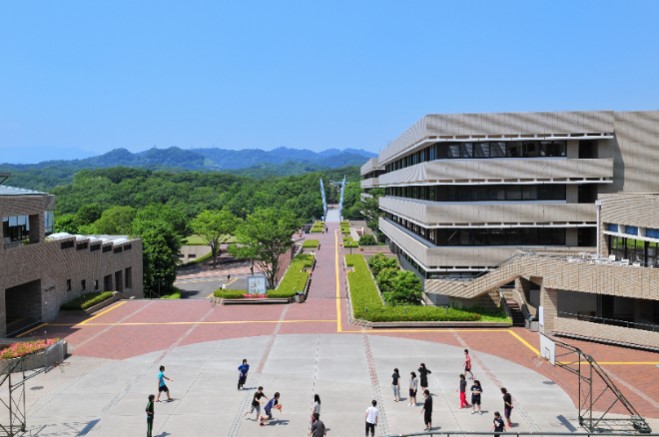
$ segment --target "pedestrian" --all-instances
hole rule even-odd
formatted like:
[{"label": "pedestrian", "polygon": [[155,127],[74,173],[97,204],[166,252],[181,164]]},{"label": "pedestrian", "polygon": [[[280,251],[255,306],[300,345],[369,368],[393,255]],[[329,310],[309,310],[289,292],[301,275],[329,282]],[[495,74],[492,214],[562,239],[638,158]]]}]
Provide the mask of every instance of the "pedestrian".
[{"label": "pedestrian", "polygon": [[261,408],[261,398],[269,399],[263,392],[263,387],[259,386],[253,396],[253,400],[252,401],[250,410],[245,412],[244,415],[252,414],[256,409],[256,415],[254,420],[256,421],[259,419]]},{"label": "pedestrian", "polygon": [[473,380],[474,379],[473,374],[471,371],[472,366],[471,363],[471,358],[469,354],[469,350],[468,349],[464,349],[465,358],[464,365],[464,374],[465,378],[467,377],[467,373],[471,374],[469,379]]},{"label": "pedestrian", "polygon": [[392,376],[392,385],[394,397],[394,401],[399,403],[400,399],[400,378],[399,369],[395,367]]},{"label": "pedestrian", "polygon": [[433,402],[432,398],[428,389],[425,389],[423,393],[424,397],[424,402],[422,412],[424,415],[424,422],[425,426],[424,431],[430,431],[432,427],[432,412]]},{"label": "pedestrian", "polygon": [[492,427],[491,425],[490,431],[494,431],[495,432],[494,437],[498,437],[501,435],[497,433],[504,432],[505,430],[505,424],[498,411],[494,413],[494,417]]},{"label": "pedestrian", "polygon": [[158,394],[155,402],[160,402],[160,396],[162,392],[165,392],[167,396],[167,400],[171,402],[170,392],[168,387],[165,382],[165,380],[174,382],[174,380],[169,378],[164,375],[165,366],[161,365],[159,368],[158,379]]},{"label": "pedestrian", "polygon": [[415,406],[416,404],[416,396],[418,384],[418,380],[415,372],[413,370],[410,374],[409,387],[409,399],[408,406]]},{"label": "pedestrian", "polygon": [[311,424],[313,424],[315,420],[315,416],[320,415],[321,406],[321,402],[320,398],[318,394],[314,394],[314,401],[312,409],[311,422]]},{"label": "pedestrian", "polygon": [[229,283],[231,279],[231,274],[227,274],[227,283]]},{"label": "pedestrian", "polygon": [[460,407],[461,408],[465,408],[470,406],[466,399],[466,389],[467,383],[463,374],[460,374],[459,377],[460,378],[459,385]]},{"label": "pedestrian", "polygon": [[147,405],[145,410],[147,415],[146,417],[147,421],[147,437],[152,437],[152,433],[154,417],[154,402],[155,396],[152,394],[148,396],[148,400]]},{"label": "pedestrian", "polygon": [[248,372],[250,367],[248,363],[247,364],[247,359],[243,359],[241,364],[238,368],[239,372],[239,376],[237,388],[239,390],[243,389],[246,381]]},{"label": "pedestrian", "polygon": [[422,392],[426,389],[428,388],[428,380],[427,376],[432,373],[429,369],[427,369],[425,364],[421,362],[419,369],[418,368],[420,383],[420,387],[422,391]]},{"label": "pedestrian", "polygon": [[503,394],[504,408],[504,416],[506,420],[508,428],[512,428],[513,424],[511,420],[511,414],[513,407],[512,396],[508,392],[506,388],[501,388],[501,393]]},{"label": "pedestrian", "polygon": [[375,426],[377,426],[377,422],[379,413],[377,406],[377,401],[372,399],[371,406],[367,408],[365,415],[365,437],[368,437],[369,431],[370,431],[372,437],[374,437],[375,433]]},{"label": "pedestrian", "polygon": [[471,396],[472,410],[472,414],[476,414],[476,407],[478,407],[478,411],[482,416],[481,405],[481,395],[483,391],[479,380],[474,380],[473,384],[471,387]]},{"label": "pedestrian", "polygon": [[267,402],[264,408],[265,416],[261,416],[260,425],[264,426],[266,422],[272,419],[272,409],[275,408],[281,410],[281,404],[279,404],[280,394],[279,392],[275,392],[272,399]]},{"label": "pedestrian", "polygon": [[313,419],[311,429],[307,436],[312,437],[322,437],[326,435],[326,428],[324,423],[320,419],[319,413],[313,413]]}]

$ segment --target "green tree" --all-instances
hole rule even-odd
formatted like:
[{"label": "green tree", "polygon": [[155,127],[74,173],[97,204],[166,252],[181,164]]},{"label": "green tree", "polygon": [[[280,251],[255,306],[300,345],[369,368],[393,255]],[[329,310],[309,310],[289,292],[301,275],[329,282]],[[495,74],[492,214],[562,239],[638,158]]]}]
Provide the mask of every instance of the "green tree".
[{"label": "green tree", "polygon": [[136,215],[136,210],[129,206],[114,206],[104,211],[101,217],[93,223],[94,232],[98,234],[113,235],[127,235],[131,233],[133,221]]},{"label": "green tree", "polygon": [[292,235],[301,225],[301,221],[289,210],[282,210],[275,208],[261,208],[248,215],[246,220],[236,229],[236,234],[243,256],[252,259],[266,275],[270,289],[275,289],[276,274],[280,266],[280,256],[290,250],[293,244]]},{"label": "green tree", "polygon": [[180,249],[180,238],[171,225],[162,221],[148,221],[136,220],[134,227],[143,243],[143,256],[144,286],[146,294],[151,297],[169,293],[173,291],[173,285],[176,278],[176,269],[178,261],[178,253]]},{"label": "green tree", "polygon": [[154,203],[146,206],[138,210],[135,219],[137,221],[144,221],[148,222],[159,221],[164,221],[170,224],[179,236],[182,238],[190,235],[189,224],[188,226],[189,220],[180,208],[166,204],[165,205]]},{"label": "green tree", "polygon": [[236,228],[239,223],[239,219],[228,210],[214,211],[204,210],[192,221],[191,226],[194,233],[198,235],[210,246],[213,259],[213,268],[216,268],[216,260],[217,256],[221,255],[221,244],[227,243],[235,232]]},{"label": "green tree", "polygon": [[101,207],[96,203],[91,203],[89,204],[84,204],[80,207],[76,213],[76,220],[78,225],[88,225],[93,223],[99,219],[102,215],[103,211]]},{"label": "green tree", "polygon": [[398,265],[396,259],[388,257],[381,253],[379,253],[369,258],[368,263],[371,270],[374,276],[376,277],[379,275],[380,271],[386,268],[390,268],[397,269]]},{"label": "green tree", "polygon": [[78,233],[78,227],[76,218],[75,214],[61,214],[55,216],[55,232],[66,232],[72,234]]},{"label": "green tree", "polygon": [[409,271],[400,270],[392,281],[392,291],[388,293],[385,293],[385,299],[388,304],[395,305],[402,305],[409,304],[418,305],[422,296],[422,284],[420,279],[413,273]]},{"label": "green tree", "polygon": [[376,278],[380,291],[385,294],[394,290],[394,281],[397,276],[399,271],[398,268],[385,268],[380,270]]}]

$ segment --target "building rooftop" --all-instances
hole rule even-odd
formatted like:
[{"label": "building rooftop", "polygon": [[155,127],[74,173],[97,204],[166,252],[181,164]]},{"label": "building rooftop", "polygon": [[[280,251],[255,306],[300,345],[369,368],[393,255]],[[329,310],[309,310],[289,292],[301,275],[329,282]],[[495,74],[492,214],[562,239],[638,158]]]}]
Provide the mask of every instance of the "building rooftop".
[{"label": "building rooftop", "polygon": [[0,185],[0,196],[22,196],[39,195],[41,196],[48,195],[48,193],[32,190],[14,187],[4,185]]}]

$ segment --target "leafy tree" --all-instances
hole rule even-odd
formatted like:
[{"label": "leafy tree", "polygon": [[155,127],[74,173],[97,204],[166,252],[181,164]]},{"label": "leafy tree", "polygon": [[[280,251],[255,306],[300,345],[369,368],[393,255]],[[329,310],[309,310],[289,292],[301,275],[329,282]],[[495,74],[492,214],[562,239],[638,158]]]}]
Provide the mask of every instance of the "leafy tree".
[{"label": "leafy tree", "polygon": [[390,292],[394,290],[394,281],[397,276],[399,271],[398,268],[383,268],[378,274],[376,278],[379,288],[382,293],[386,293]]},{"label": "leafy tree", "polygon": [[66,232],[72,234],[76,234],[78,231],[78,227],[76,218],[75,214],[63,214],[55,216],[55,232]]},{"label": "leafy tree", "polygon": [[181,208],[175,206],[152,203],[138,210],[135,219],[137,221],[143,221],[150,222],[162,220],[171,225],[178,235],[182,238],[188,236],[190,232],[188,223],[189,221]]},{"label": "leafy tree", "polygon": [[369,258],[368,262],[369,266],[374,276],[376,277],[379,275],[380,271],[386,268],[397,268],[398,266],[396,259],[388,257],[381,253],[379,253]]},{"label": "leafy tree", "polygon": [[385,298],[388,304],[395,305],[399,305],[412,304],[417,305],[421,299],[422,295],[422,285],[421,280],[412,272],[403,270],[399,270],[392,281],[392,291],[385,294]]},{"label": "leafy tree", "polygon": [[93,223],[94,232],[98,234],[115,235],[127,235],[131,233],[132,229],[132,223],[136,215],[136,210],[129,206],[115,206],[104,211],[101,217]]},{"label": "leafy tree", "polygon": [[78,225],[88,225],[93,223],[99,219],[102,215],[103,211],[100,206],[96,203],[91,203],[89,204],[83,204],[78,210],[76,214],[76,220]]},{"label": "leafy tree", "polygon": [[384,193],[382,189],[374,189],[369,191],[370,197],[366,197],[362,203],[361,210],[362,213],[367,222],[367,226],[375,232],[379,232],[379,217],[383,214],[379,208],[379,197],[383,195]]},{"label": "leafy tree", "polygon": [[259,267],[266,275],[270,289],[275,289],[276,274],[280,265],[280,256],[288,251],[293,246],[292,234],[301,226],[301,221],[289,210],[283,210],[272,207],[258,209],[248,216],[246,220],[237,227],[236,234],[243,256],[254,260]]},{"label": "leafy tree", "polygon": [[204,210],[191,223],[193,232],[198,235],[210,246],[213,259],[213,268],[215,268],[217,256],[221,255],[221,244],[226,243],[230,240],[240,220],[228,210],[214,211]]},{"label": "leafy tree", "polygon": [[134,227],[143,244],[143,255],[144,287],[147,295],[154,296],[171,293],[173,289],[173,284],[176,278],[176,269],[178,261],[178,253],[181,245],[179,237],[171,225],[160,220],[150,222],[137,219]]},{"label": "leafy tree", "polygon": [[360,237],[359,241],[359,245],[362,246],[369,246],[376,245],[376,241],[374,236],[370,234],[365,234]]}]

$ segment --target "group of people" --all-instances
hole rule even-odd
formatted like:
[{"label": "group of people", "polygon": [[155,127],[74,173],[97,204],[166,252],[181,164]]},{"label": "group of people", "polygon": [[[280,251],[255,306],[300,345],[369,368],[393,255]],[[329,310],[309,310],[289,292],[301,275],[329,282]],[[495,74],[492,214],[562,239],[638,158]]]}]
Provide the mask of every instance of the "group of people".
[{"label": "group of people", "polygon": [[[429,390],[428,377],[432,372],[426,367],[425,363],[420,363],[417,373],[411,370],[409,379],[408,406],[417,406],[417,392],[420,387],[423,397],[423,406],[421,410],[426,431],[430,431],[432,427],[433,400]],[[475,380],[472,372],[471,359],[468,349],[464,349],[465,358],[464,363],[464,372],[459,375],[459,402],[460,408],[472,407],[472,414],[478,413],[482,415],[481,404],[481,398],[483,391],[480,381]],[[263,386],[259,386],[253,395],[250,409],[244,413],[245,417],[256,412],[255,419],[262,427],[273,418],[273,409],[281,410],[283,406],[280,402],[281,394],[276,391],[271,399],[265,395]],[[154,401],[159,403],[161,394],[165,392],[168,402],[172,400],[166,381],[174,381],[164,374],[165,366],[160,365],[158,376],[158,396],[149,395],[146,408],[147,420],[147,437],[152,437],[154,414]],[[506,388],[502,388],[505,422],[498,411],[494,412],[494,417],[491,431],[496,433],[505,431],[506,427],[512,427],[511,415],[513,407],[512,397]],[[321,399],[319,395],[315,393],[311,414],[311,423],[309,437],[322,437],[326,435],[326,426],[320,418]],[[379,414],[376,400],[372,400],[365,413],[365,437],[374,436]],[[250,368],[247,359],[243,359],[238,368],[238,377],[237,390],[244,390]],[[401,402],[400,392],[401,378],[399,369],[395,368],[391,377],[393,393],[395,402]],[[471,396],[471,406],[467,401],[466,395],[467,383],[467,373],[473,382],[470,388]],[[263,409],[265,414],[261,416],[261,405],[267,401]]]},{"label": "group of people", "polygon": [[[472,407],[472,414],[482,414],[481,405],[481,398],[483,391],[480,381],[473,378],[471,358],[468,349],[464,349],[464,371],[459,376],[459,402],[460,408]],[[424,398],[423,407],[421,412],[424,416],[425,431],[432,430],[432,398],[428,389],[428,375],[432,373],[422,362],[417,370],[418,376],[415,371],[410,371],[408,406],[417,406],[417,391],[420,386]],[[503,395],[505,423],[497,410],[494,414],[492,430],[496,432],[503,432],[506,427],[512,427],[511,415],[513,407],[512,397],[505,387],[500,389]],[[377,413],[376,401],[374,400],[366,413],[366,436],[374,434],[373,428],[377,422]],[[395,403],[401,401],[400,392],[400,382],[401,378],[399,369],[395,368],[392,375],[392,386]],[[471,406],[467,401],[466,393],[467,387],[467,374],[473,382],[470,388],[471,396]],[[375,422],[371,420],[374,416]]]}]

